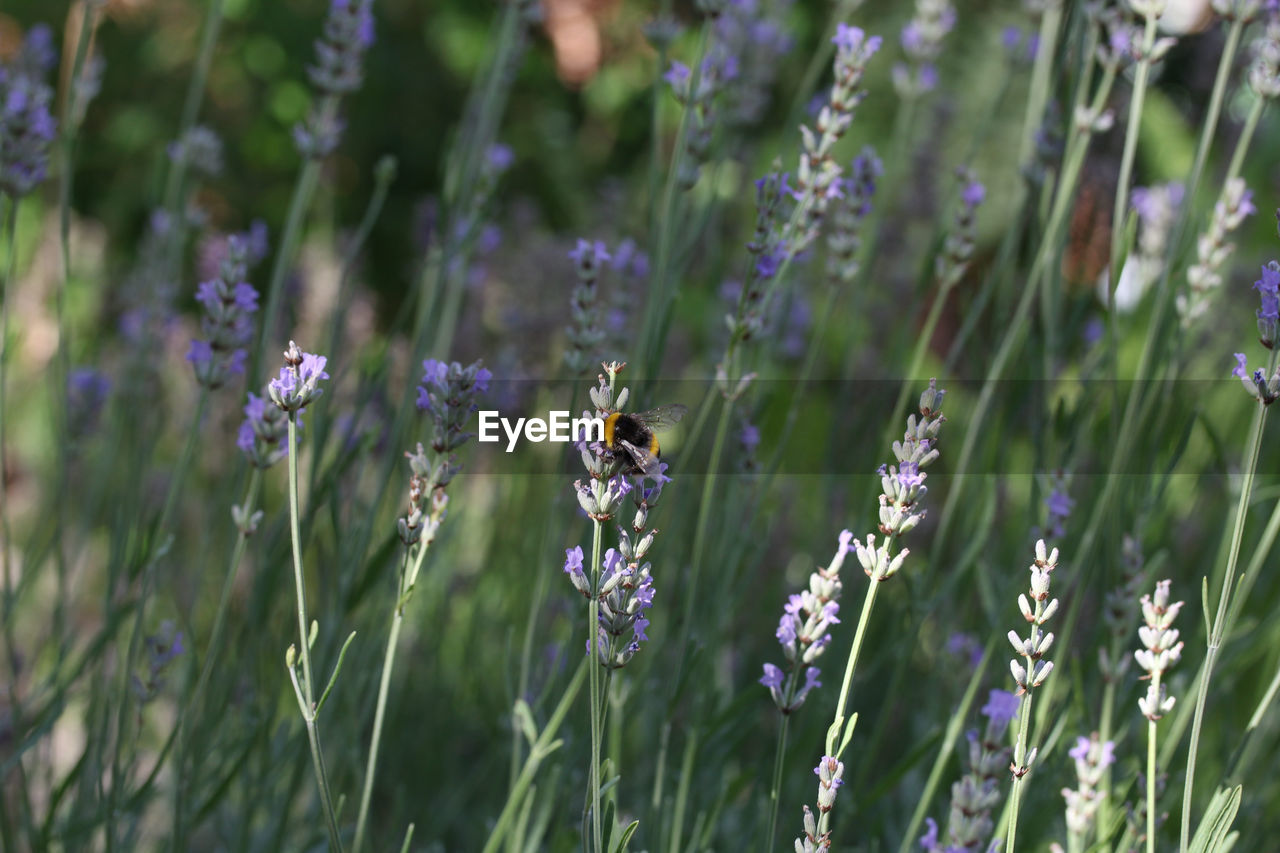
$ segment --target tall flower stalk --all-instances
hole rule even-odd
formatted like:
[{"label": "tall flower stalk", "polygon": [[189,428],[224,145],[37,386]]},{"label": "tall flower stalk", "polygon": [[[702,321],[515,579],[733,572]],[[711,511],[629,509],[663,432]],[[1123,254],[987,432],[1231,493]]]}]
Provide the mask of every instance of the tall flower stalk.
[{"label": "tall flower stalk", "polygon": [[1014,853],[1018,815],[1025,779],[1035,761],[1037,748],[1028,749],[1031,710],[1033,691],[1042,685],[1053,669],[1053,662],[1043,659],[1054,641],[1054,633],[1045,631],[1043,627],[1058,610],[1059,600],[1049,598],[1052,575],[1058,564],[1059,551],[1056,547],[1049,551],[1043,539],[1035,545],[1035,560],[1029,568],[1031,576],[1029,593],[1018,595],[1019,611],[1030,626],[1028,636],[1024,639],[1011,629],[1008,637],[1017,655],[1010,663],[1010,669],[1017,688],[1016,695],[1022,697],[1019,712],[1020,721],[1013,761],[1010,767],[1013,778],[1005,852]]},{"label": "tall flower stalk", "polygon": [[1227,561],[1214,618],[1208,636],[1205,660],[1202,666],[1189,742],[1180,827],[1180,852],[1187,853],[1191,837],[1191,810],[1199,743],[1210,682],[1219,651],[1226,637],[1230,598],[1236,582],[1235,574],[1242,545],[1244,528],[1253,490],[1269,405],[1280,398],[1280,372],[1277,368],[1278,353],[1275,347],[1280,327],[1280,264],[1272,260],[1254,286],[1259,292],[1261,305],[1256,314],[1259,339],[1269,352],[1267,368],[1248,372],[1248,357],[1242,353],[1235,353],[1236,366],[1232,371],[1247,392],[1257,403],[1245,447],[1240,491],[1228,547]]},{"label": "tall flower stalk", "polygon": [[[600,669],[610,673],[626,665],[648,638],[645,631],[650,621],[643,614],[652,605],[654,593],[651,565],[644,561],[657,531],[648,529],[649,510],[659,501],[666,481],[665,464],[636,475],[628,474],[632,461],[621,453],[584,440],[579,443],[580,454],[590,482],[574,481],[578,504],[592,522],[591,562],[584,567],[584,551],[579,545],[567,550],[564,570],[573,586],[588,600],[588,658],[597,665],[590,665],[591,763],[584,816],[584,830],[588,822],[592,849],[604,853],[601,813],[600,771],[603,715],[608,689],[601,686]],[[626,364],[610,361],[590,394],[597,418],[624,410],[630,396],[628,387],[616,391],[617,378]],[[628,494],[636,509],[630,532],[618,527],[619,547],[602,554],[604,526],[618,515]]]},{"label": "tall flower stalk", "polygon": [[939,825],[931,818],[926,820],[927,830],[918,845],[928,853],[948,853],[952,851],[974,851],[986,849],[994,826],[990,811],[1000,802],[1000,781],[1007,769],[1012,749],[1005,745],[1008,726],[1017,715],[1019,698],[1008,691],[994,689],[989,692],[988,702],[979,711],[988,720],[981,736],[975,728],[968,733],[969,751],[969,771],[951,787],[951,802],[947,826],[948,844],[944,847],[939,837]]},{"label": "tall flower stalk", "polygon": [[253,362],[253,374],[266,349],[267,343],[276,332],[277,317],[285,279],[293,267],[306,216],[319,180],[322,161],[338,147],[344,127],[339,111],[341,98],[358,90],[363,83],[363,56],[375,40],[371,0],[331,0],[322,38],[315,42],[316,59],[306,70],[318,97],[305,120],[294,127],[294,142],[304,161],[296,182],[266,292],[266,303],[260,340]]},{"label": "tall flower stalk", "polygon": [[1180,659],[1183,643],[1178,639],[1179,631],[1171,626],[1184,602],[1170,602],[1170,580],[1157,583],[1154,597],[1145,594],[1141,600],[1144,625],[1137,630],[1143,647],[1135,652],[1135,661],[1147,674],[1145,678],[1149,679],[1146,695],[1139,699],[1139,708],[1148,721],[1146,780],[1146,853],[1155,853],[1155,836],[1157,780],[1157,724],[1160,718],[1174,707],[1175,698],[1170,696],[1162,679],[1166,671]]},{"label": "tall flower stalk", "polygon": [[821,686],[819,668],[813,664],[823,653],[831,640],[830,627],[838,623],[839,601],[843,586],[840,574],[846,556],[852,549],[852,532],[845,530],[840,533],[838,548],[829,565],[811,572],[807,589],[789,597],[775,635],[781,645],[786,663],[786,670],[771,663],[765,663],[760,683],[767,688],[782,716],[770,790],[770,811],[766,849],[773,849],[790,715],[803,705],[810,691]]},{"label": "tall flower stalk", "polygon": [[[327,824],[331,848],[340,852],[343,847],[335,808],[319,739],[318,716],[324,700],[337,677],[341,664],[341,656],[320,703],[315,702],[315,684],[310,650],[318,632],[318,623],[308,621],[305,579],[303,567],[298,491],[297,436],[299,417],[304,408],[324,393],[319,383],[329,378],[325,371],[326,357],[303,352],[291,341],[279,377],[270,382],[268,389],[272,402],[288,416],[287,446],[290,530],[292,546],[299,639],[299,644],[289,646],[284,659],[307,731],[314,772]],[[300,656],[301,673],[296,665]]]},{"label": "tall flower stalk", "polygon": [[487,390],[491,374],[479,361],[465,367],[456,362],[449,364],[429,359],[423,363],[424,375],[419,390],[418,408],[429,411],[435,423],[430,456],[420,443],[414,453],[405,453],[411,469],[406,514],[397,521],[399,537],[404,547],[390,621],[390,626],[377,698],[374,721],[352,850],[359,853],[365,839],[378,755],[398,640],[406,607],[412,597],[424,559],[446,515],[449,499],[445,489],[460,470],[454,452],[473,436],[465,430],[476,407],[477,395]]},{"label": "tall flower stalk", "polygon": [[[898,550],[898,540],[917,526],[926,514],[922,502],[928,491],[924,469],[940,457],[935,445],[945,419],[942,408],[945,393],[932,378],[919,403],[919,413],[907,417],[907,428],[901,441],[896,441],[891,445],[896,464],[879,466],[882,492],[879,498],[879,531],[882,538],[877,543],[875,534],[868,534],[864,540],[852,539],[853,549],[866,575],[870,579],[846,664],[833,720],[827,730],[823,761],[838,761],[852,737],[858,716],[846,717],[848,700],[857,662],[879,586],[899,572],[910,552],[905,548]],[[815,822],[806,806],[803,836],[796,841],[797,849],[825,849],[830,847],[830,810],[834,803],[834,785],[838,787],[839,775],[832,773],[832,779],[825,789],[830,794],[826,809],[821,808],[824,798],[819,799],[820,813]]]}]

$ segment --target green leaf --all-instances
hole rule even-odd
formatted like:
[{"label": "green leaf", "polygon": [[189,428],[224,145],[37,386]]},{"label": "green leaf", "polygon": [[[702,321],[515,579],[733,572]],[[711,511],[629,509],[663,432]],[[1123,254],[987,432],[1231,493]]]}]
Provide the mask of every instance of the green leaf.
[{"label": "green leaf", "polygon": [[614,801],[610,800],[606,802],[603,817],[603,849],[611,851],[614,849],[611,843],[611,840],[615,823],[615,806]]},{"label": "green leaf", "polygon": [[624,829],[619,839],[618,844],[614,849],[612,853],[624,853],[631,839],[638,827],[639,821],[635,820]]},{"label": "green leaf", "polygon": [[1235,836],[1228,840],[1228,835],[1239,808],[1242,796],[1242,786],[1238,785],[1231,789],[1219,789],[1211,801],[1191,843],[1191,853],[1225,853],[1234,845]]}]

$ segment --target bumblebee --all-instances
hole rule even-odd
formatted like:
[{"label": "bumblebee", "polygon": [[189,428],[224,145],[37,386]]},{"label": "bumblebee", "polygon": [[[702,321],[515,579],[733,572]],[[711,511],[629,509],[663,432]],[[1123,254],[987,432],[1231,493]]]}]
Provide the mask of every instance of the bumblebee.
[{"label": "bumblebee", "polygon": [[604,435],[606,448],[615,455],[624,455],[631,464],[624,469],[624,474],[641,475],[656,481],[660,474],[658,463],[660,449],[655,430],[667,429],[680,421],[688,411],[686,406],[679,404],[670,404],[642,412],[612,412],[605,418]]}]

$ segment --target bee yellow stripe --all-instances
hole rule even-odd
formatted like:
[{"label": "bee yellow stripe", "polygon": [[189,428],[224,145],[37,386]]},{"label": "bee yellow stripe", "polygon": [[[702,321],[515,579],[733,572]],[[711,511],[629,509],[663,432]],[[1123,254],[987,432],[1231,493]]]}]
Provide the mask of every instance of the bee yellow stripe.
[{"label": "bee yellow stripe", "polygon": [[615,411],[606,417],[604,427],[604,438],[606,447],[610,449],[615,449],[615,429],[616,423],[621,414]]}]

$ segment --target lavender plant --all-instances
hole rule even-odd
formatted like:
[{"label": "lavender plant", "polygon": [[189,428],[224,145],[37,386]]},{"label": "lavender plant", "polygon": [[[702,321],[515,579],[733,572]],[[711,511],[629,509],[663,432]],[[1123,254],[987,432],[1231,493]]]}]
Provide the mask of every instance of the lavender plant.
[{"label": "lavender plant", "polygon": [[1144,624],[1138,631],[1143,648],[1135,652],[1135,660],[1150,680],[1144,697],[1139,700],[1139,708],[1148,721],[1146,828],[1146,841],[1148,853],[1155,850],[1157,721],[1174,707],[1175,698],[1168,695],[1167,685],[1161,682],[1165,672],[1180,658],[1183,645],[1178,639],[1179,631],[1171,626],[1182,606],[1182,602],[1170,602],[1170,580],[1157,583],[1154,599],[1146,594],[1141,600]]},{"label": "lavender plant", "polygon": [[[0,13],[0,564],[0,849],[416,849],[684,851],[774,846],[777,813],[806,804],[793,848],[1153,850],[1174,843],[1164,819],[1177,808],[1181,850],[1261,849],[1280,789],[1267,774],[1280,674],[1267,682],[1277,589],[1266,570],[1280,534],[1265,416],[1279,392],[1280,262],[1238,269],[1263,251],[1253,208],[1269,205],[1264,143],[1273,131],[1280,17],[1259,0],[1214,0],[1191,22],[1170,2],[873,5],[844,0],[828,11],[782,0],[729,0],[665,9],[509,0],[491,10],[334,0],[310,24],[271,4],[126,4],[90,1],[41,29],[23,4]],[[603,444],[550,447],[516,426],[558,402],[611,350],[632,353],[630,393],[612,361],[591,390],[588,417],[701,398],[650,464]],[[942,392],[934,386],[880,475],[873,535],[839,534],[833,556],[809,552],[871,495],[850,477],[929,374],[945,378],[961,446],[935,471]],[[1015,697],[990,681],[1010,573],[1031,529],[1044,538],[1015,644]],[[1201,565],[1208,625],[1174,636],[1171,584],[1192,584]],[[490,374],[504,375],[493,406],[518,431],[514,445],[474,440]],[[307,741],[279,697],[279,626],[298,620],[287,663]],[[288,333],[326,355],[291,348],[284,373],[263,388],[262,350]],[[871,579],[856,626],[840,608],[852,557]],[[280,236],[259,300],[253,267],[266,256],[266,224],[242,225],[245,197]],[[1246,330],[1266,354],[1230,344],[1228,318],[1255,279]],[[930,570],[879,588],[908,565],[904,536],[926,540]],[[846,654],[841,689],[827,701],[819,656]],[[529,573],[551,555],[586,607],[550,590],[559,571]],[[1054,544],[1070,554],[1073,571],[1048,593]],[[432,215],[411,235],[402,213],[425,197]],[[886,67],[874,32],[899,34]],[[395,75],[432,82],[406,95]],[[1182,774],[1180,802],[1159,802]],[[1232,405],[1237,379],[1254,405]]]},{"label": "lavender plant", "polygon": [[952,797],[947,827],[948,845],[944,848],[940,840],[938,824],[931,818],[927,819],[928,830],[919,840],[919,846],[930,853],[938,853],[945,850],[977,850],[988,844],[994,825],[990,812],[1000,801],[1000,781],[1007,768],[1012,750],[1003,744],[1009,725],[1017,715],[1020,699],[1005,690],[990,690],[988,701],[979,712],[987,719],[982,735],[973,729],[968,733],[969,753],[969,772],[951,786]]},{"label": "lavender plant", "polygon": [[[914,414],[907,417],[907,428],[901,441],[894,441],[892,449],[897,465],[882,465],[879,470],[882,492],[879,498],[879,530],[883,538],[877,544],[875,534],[868,534],[864,540],[852,539],[852,546],[859,562],[870,580],[845,668],[834,718],[826,733],[824,761],[836,764],[850,742],[858,715],[846,718],[846,708],[857,661],[880,583],[890,579],[902,568],[910,549],[897,550],[899,538],[916,527],[925,516],[921,501],[929,489],[923,484],[928,475],[921,470],[938,459],[940,454],[935,445],[943,423],[942,404],[946,393],[931,380],[919,403],[919,418]],[[830,790],[824,809],[820,798],[820,814],[815,823],[806,806],[804,836],[797,841],[797,850],[808,844],[829,847],[834,790]]]},{"label": "lavender plant", "polygon": [[414,453],[406,453],[412,473],[409,484],[406,516],[396,520],[400,541],[404,546],[378,694],[372,734],[352,850],[359,851],[366,835],[369,810],[377,766],[378,753],[398,640],[406,607],[411,599],[425,556],[446,516],[449,500],[445,489],[460,470],[455,452],[474,436],[464,431],[473,412],[477,410],[476,397],[487,390],[492,374],[478,362],[464,367],[456,362],[447,365],[433,359],[423,363],[424,375],[419,388],[419,408],[430,412],[434,424],[430,457],[420,443]]},{"label": "lavender plant", "polygon": [[1005,850],[1012,851],[1015,847],[1020,797],[1025,778],[1035,763],[1038,748],[1030,746],[1029,731],[1033,691],[1041,686],[1053,670],[1053,662],[1043,658],[1054,642],[1054,633],[1044,631],[1043,627],[1058,610],[1059,600],[1049,598],[1053,571],[1057,568],[1059,552],[1056,547],[1049,551],[1042,539],[1035,545],[1035,559],[1030,568],[1031,576],[1029,593],[1019,595],[1018,604],[1023,617],[1030,625],[1028,637],[1022,638],[1012,629],[1007,636],[1015,651],[1022,659],[1015,658],[1010,661],[1010,669],[1020,698],[1020,723],[1015,744],[1014,757],[1010,767],[1013,779]]}]

